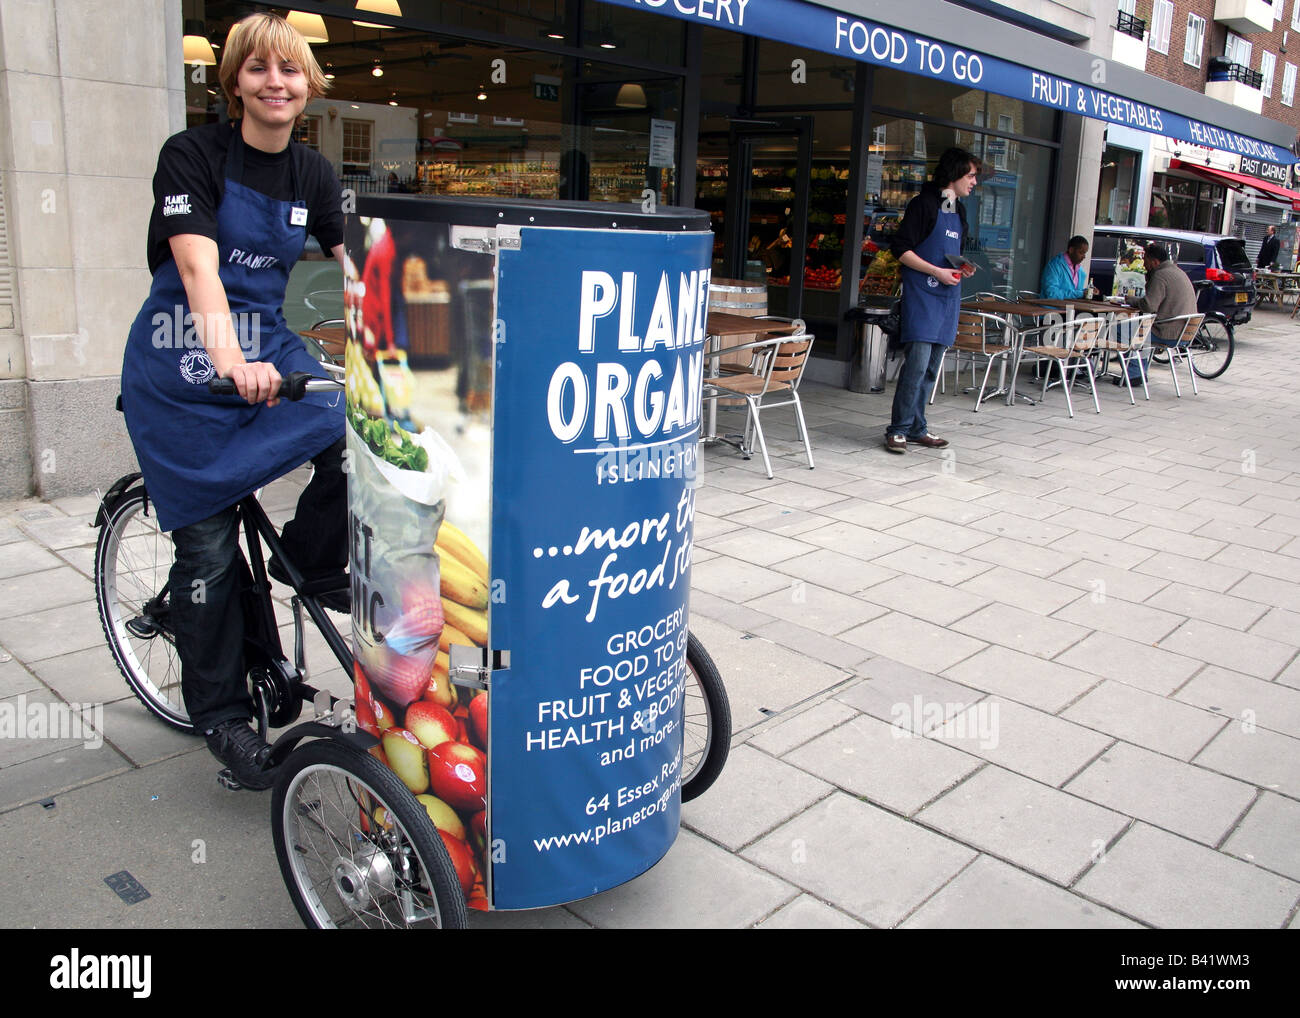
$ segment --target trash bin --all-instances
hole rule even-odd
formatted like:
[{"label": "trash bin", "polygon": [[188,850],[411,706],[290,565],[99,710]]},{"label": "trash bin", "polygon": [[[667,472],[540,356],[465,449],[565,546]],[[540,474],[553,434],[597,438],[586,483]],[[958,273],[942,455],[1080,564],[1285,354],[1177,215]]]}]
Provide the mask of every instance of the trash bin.
[{"label": "trash bin", "polygon": [[849,390],[857,392],[884,392],[889,338],[880,326],[880,322],[894,310],[895,301],[891,298],[888,303],[874,301],[851,309],[846,314],[846,319],[856,324],[855,344],[850,369]]},{"label": "trash bin", "polygon": [[[549,906],[596,894],[645,872],[669,850],[678,832],[694,495],[712,237],[706,212],[594,203],[362,195],[347,220],[345,245],[357,274],[346,283],[363,312],[349,330],[346,398],[357,723],[382,741],[375,751],[425,807],[446,844],[470,906],[482,910]],[[399,264],[420,259],[429,278],[447,281],[447,351],[420,370],[403,363],[383,377],[384,345],[360,342],[395,314],[361,285],[370,250],[395,252]],[[387,404],[400,392],[400,414]],[[400,288],[382,299],[402,301]]]}]

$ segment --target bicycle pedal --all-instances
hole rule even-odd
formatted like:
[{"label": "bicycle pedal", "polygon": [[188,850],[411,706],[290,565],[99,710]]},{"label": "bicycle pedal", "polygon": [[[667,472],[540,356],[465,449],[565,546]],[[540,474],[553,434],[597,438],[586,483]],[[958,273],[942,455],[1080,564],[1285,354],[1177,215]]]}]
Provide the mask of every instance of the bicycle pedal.
[{"label": "bicycle pedal", "polygon": [[218,785],[230,791],[238,791],[243,790],[243,786],[236,780],[231,770],[227,768],[220,771],[217,776]]}]

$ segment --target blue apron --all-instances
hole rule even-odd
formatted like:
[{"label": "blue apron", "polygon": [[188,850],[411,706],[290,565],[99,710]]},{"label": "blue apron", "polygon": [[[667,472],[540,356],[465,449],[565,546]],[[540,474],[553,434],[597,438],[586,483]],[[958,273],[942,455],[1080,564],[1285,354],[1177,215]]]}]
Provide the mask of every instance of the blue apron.
[{"label": "blue apron", "polygon": [[[241,398],[210,395],[206,384],[214,374],[213,364],[193,328],[187,327],[188,301],[174,258],[157,268],[149,296],[129,332],[122,374],[122,402],[128,430],[162,530],[170,530],[205,520],[321,452],[343,436],[342,393],[312,394],[299,403],[283,401],[274,408],[248,404]],[[289,275],[306,242],[306,210],[290,155],[293,201],[276,200],[243,186],[244,141],[236,123],[226,159],[224,196],[217,210],[219,274],[246,359],[273,363],[282,376],[296,370],[322,375],[320,367],[285,321],[281,311]]]},{"label": "blue apron", "polygon": [[[900,342],[924,342],[950,346],[954,344],[960,309],[961,285],[945,285],[931,275],[903,266],[902,271],[903,289]],[[940,208],[935,226],[927,238],[913,250],[919,257],[933,265],[947,267],[946,254],[961,254],[962,223],[958,212],[945,212]]]}]

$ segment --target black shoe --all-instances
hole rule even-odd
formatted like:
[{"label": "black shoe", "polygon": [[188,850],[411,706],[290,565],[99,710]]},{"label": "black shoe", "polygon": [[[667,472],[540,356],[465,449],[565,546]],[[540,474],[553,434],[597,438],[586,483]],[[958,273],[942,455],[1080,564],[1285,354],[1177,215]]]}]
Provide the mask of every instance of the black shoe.
[{"label": "black shoe", "polygon": [[270,788],[276,780],[277,768],[266,766],[272,749],[257,733],[246,719],[232,719],[221,723],[206,734],[207,746],[214,756],[228,767],[235,781],[244,788],[259,790]]}]

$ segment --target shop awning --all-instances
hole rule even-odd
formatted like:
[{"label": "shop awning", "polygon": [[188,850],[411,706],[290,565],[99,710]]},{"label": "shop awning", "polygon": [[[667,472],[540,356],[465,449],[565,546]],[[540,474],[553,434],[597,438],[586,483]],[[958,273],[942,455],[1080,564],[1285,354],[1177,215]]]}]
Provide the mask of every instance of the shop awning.
[{"label": "shop awning", "polygon": [[739,32],[994,93],[1080,115],[1279,164],[1297,162],[1290,149],[1297,135],[1294,128],[1148,75],[1133,68],[1007,22],[940,0],[605,0],[616,5]]},{"label": "shop awning", "polygon": [[1268,198],[1285,202],[1289,202],[1293,211],[1300,211],[1300,193],[1272,182],[1240,173],[1192,164],[1175,158],[1170,160],[1169,166],[1170,170],[1178,170],[1216,183],[1223,184],[1235,190],[1250,190]]}]

